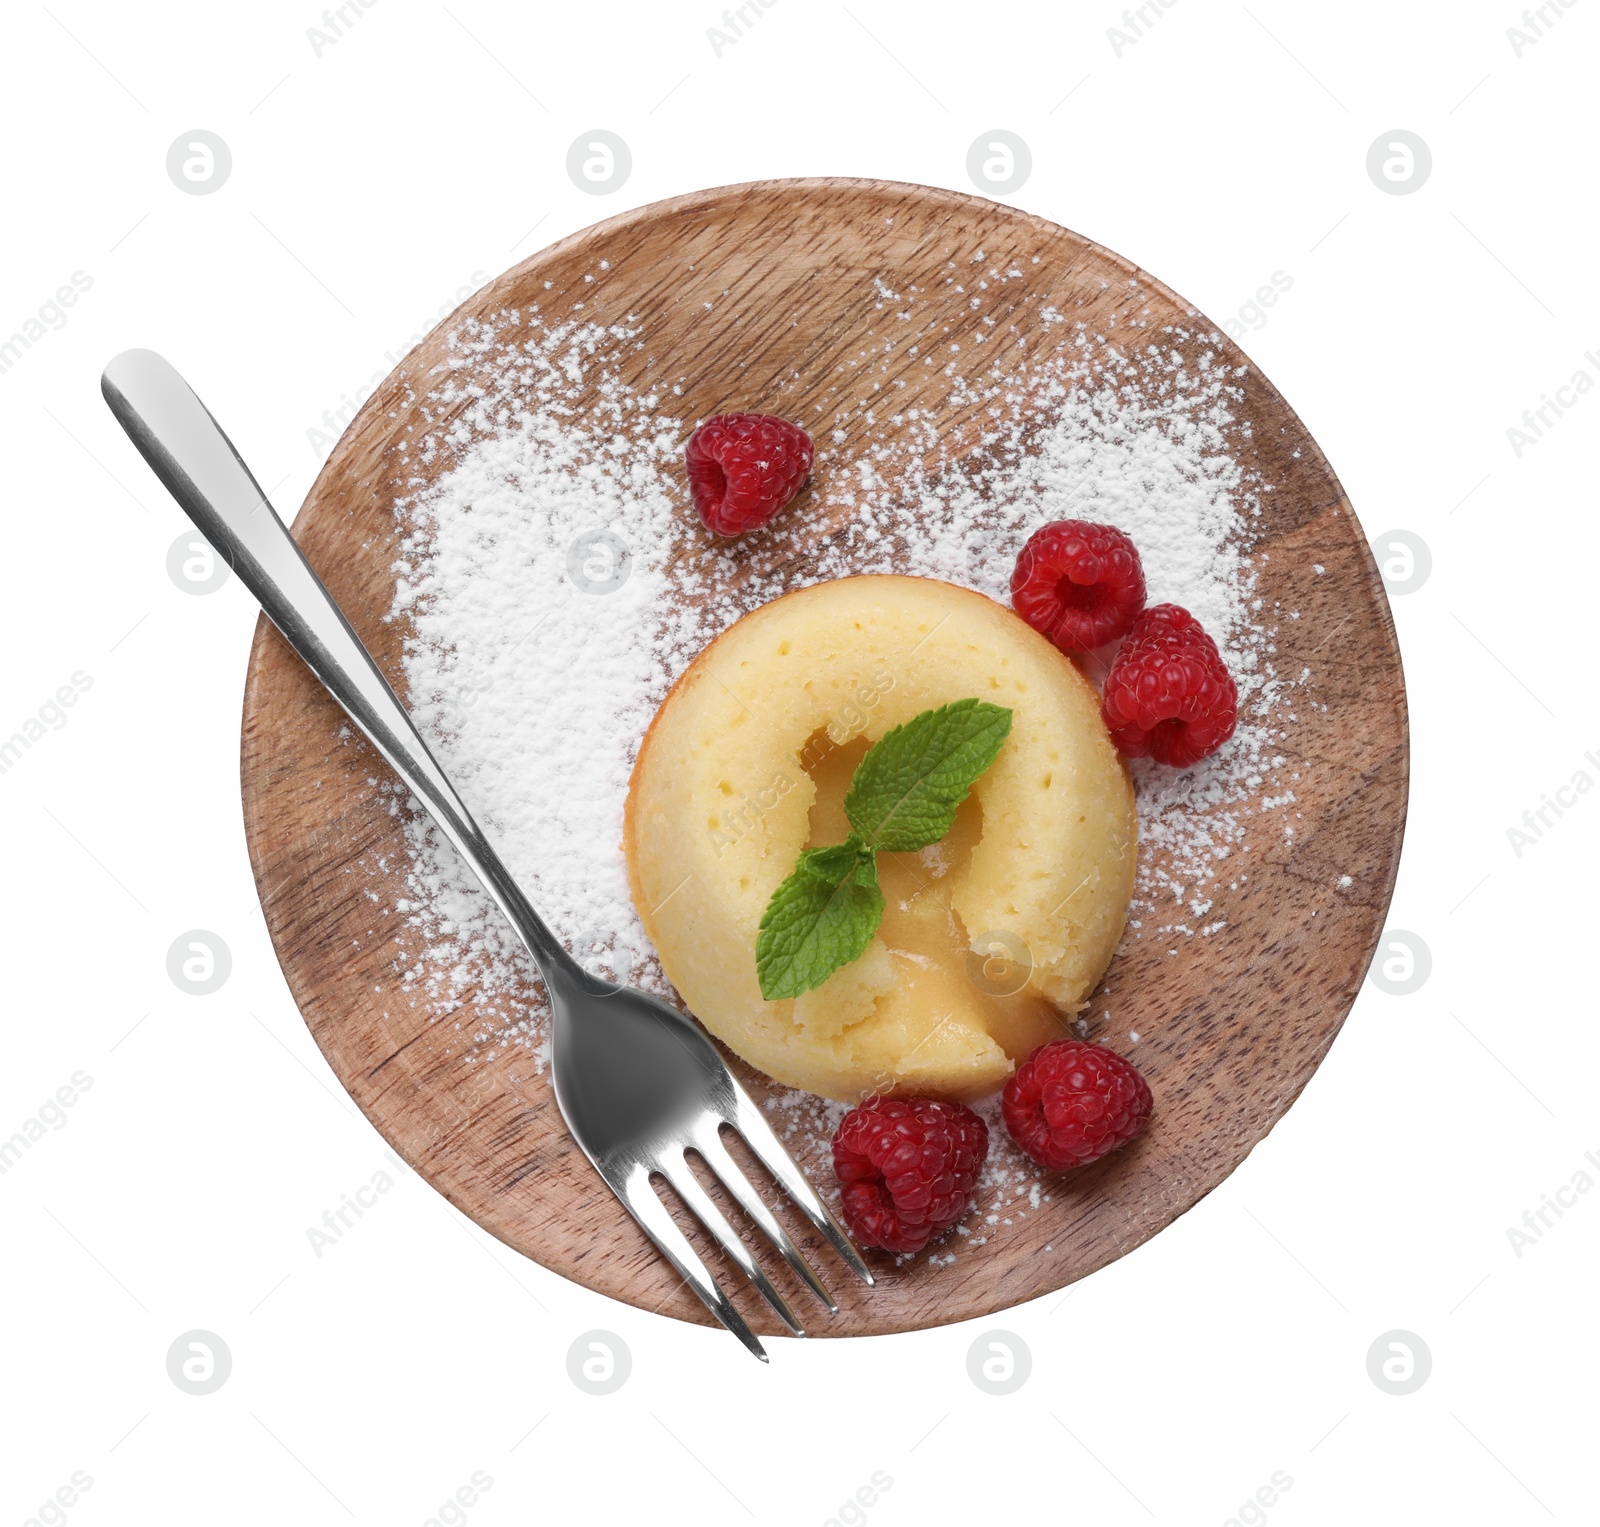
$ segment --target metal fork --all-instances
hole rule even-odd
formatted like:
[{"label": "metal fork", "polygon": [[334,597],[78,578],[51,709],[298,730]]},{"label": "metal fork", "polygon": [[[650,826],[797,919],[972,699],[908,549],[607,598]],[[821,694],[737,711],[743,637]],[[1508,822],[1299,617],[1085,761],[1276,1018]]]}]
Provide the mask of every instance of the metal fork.
[{"label": "metal fork", "polygon": [[869,1287],[874,1280],[864,1262],[703,1032],[670,1005],[644,992],[603,982],[579,967],[528,901],[460,799],[376,664],[215,420],[173,367],[154,351],[132,349],[111,360],[102,377],[102,393],[117,419],[163,484],[262,606],[266,614],[447,835],[515,928],[538,967],[552,1007],[554,1084],[558,1104],[574,1138],[624,1206],[719,1321],[764,1362],[767,1354],[654,1190],[653,1175],[663,1178],[795,1334],[805,1335],[801,1324],[699,1180],[686,1153],[695,1151],[798,1275],[833,1314],[839,1306],[730,1155],[721,1130],[735,1131],[819,1232]]}]

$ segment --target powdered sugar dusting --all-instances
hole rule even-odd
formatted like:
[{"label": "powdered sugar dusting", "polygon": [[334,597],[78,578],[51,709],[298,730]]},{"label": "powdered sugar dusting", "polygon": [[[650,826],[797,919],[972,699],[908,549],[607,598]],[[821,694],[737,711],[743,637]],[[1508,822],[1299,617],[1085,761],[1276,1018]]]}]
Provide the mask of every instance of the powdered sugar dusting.
[{"label": "powdered sugar dusting", "polygon": [[[718,547],[698,531],[681,476],[681,447],[697,421],[683,414],[671,365],[650,355],[648,331],[523,310],[463,324],[432,395],[441,423],[408,448],[428,473],[397,506],[404,532],[392,617],[406,623],[404,666],[413,712],[519,881],[575,955],[592,969],[661,992],[671,991],[630,901],[620,843],[627,780],[638,744],[668,688],[706,642],[746,612],[794,588],[847,574],[895,572],[949,579],[1008,603],[1009,572],[1026,537],[1045,520],[1073,516],[1117,524],[1140,548],[1151,600],[1183,604],[1217,637],[1242,695],[1240,728],[1221,753],[1188,772],[1134,764],[1142,846],[1129,938],[1178,943],[1225,927],[1229,892],[1245,881],[1250,835],[1270,813],[1292,832],[1294,791],[1277,776],[1291,687],[1273,671],[1272,612],[1261,610],[1251,546],[1258,490],[1236,455],[1248,431],[1234,416],[1241,386],[1206,329],[1099,334],[1046,310],[1048,354],[987,358],[980,341],[962,354],[928,341],[915,288],[896,293],[880,280],[861,292],[884,326],[802,418],[818,445],[810,501],[757,535]],[[527,959],[492,906],[423,815],[408,815],[410,955],[403,981],[485,1055],[511,1042],[542,1049],[545,1017]],[[1048,1197],[1049,1185],[1011,1146],[995,1117],[990,1164],[964,1235],[939,1254],[983,1242]],[[796,1093],[775,1103],[795,1144],[816,1146],[837,1120],[836,1106]],[[935,368],[947,388],[937,406],[896,407],[907,365]],[[1024,273],[987,271],[974,302]],[[623,363],[652,378],[649,391],[622,381]],[[818,545],[819,518],[834,532]]]},{"label": "powdered sugar dusting", "polygon": [[[407,526],[392,615],[410,618],[405,664],[412,713],[433,740],[457,788],[551,924],[579,958],[623,981],[654,959],[629,897],[621,851],[621,810],[633,754],[663,691],[658,679],[682,643],[664,650],[645,639],[669,592],[658,550],[670,544],[678,506],[667,480],[678,446],[679,426],[654,414],[655,398],[635,396],[609,376],[606,357],[631,342],[628,331],[578,324],[549,328],[508,315],[509,343],[477,327],[461,336],[462,378],[445,380],[436,393],[441,405],[472,399],[441,439],[422,442],[421,460],[447,450],[453,463],[432,488],[403,504]],[[407,826],[413,895],[402,909],[427,936],[408,977],[448,1011],[470,990],[490,1030],[501,1027],[531,971],[519,944],[453,850],[424,816],[414,814]],[[572,545],[585,532],[616,536],[639,548],[620,587],[604,596],[583,591],[617,572],[607,542]],[[588,385],[601,400],[577,418],[567,401]],[[477,384],[486,364],[497,379],[493,392]]]}]

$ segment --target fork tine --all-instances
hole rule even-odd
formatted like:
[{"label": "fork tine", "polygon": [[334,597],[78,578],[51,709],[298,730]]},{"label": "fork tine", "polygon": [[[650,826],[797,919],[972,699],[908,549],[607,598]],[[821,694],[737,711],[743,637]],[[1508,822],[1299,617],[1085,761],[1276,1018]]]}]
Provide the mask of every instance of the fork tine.
[{"label": "fork tine", "polygon": [[659,1167],[685,1204],[737,1264],[794,1334],[803,1338],[806,1333],[785,1301],[696,1177],[684,1156],[674,1156],[671,1161],[661,1163]]},{"label": "fork tine", "polygon": [[832,1314],[838,1314],[839,1307],[823,1283],[751,1184],[721,1141],[718,1127],[722,1121],[713,1115],[695,1135],[695,1145],[724,1186],[738,1201],[745,1212],[762,1230],[794,1271],[807,1285]]},{"label": "fork tine", "polygon": [[607,1180],[634,1218],[716,1318],[762,1362],[768,1362],[768,1357],[761,1343],[718,1285],[651,1186],[649,1169],[640,1164],[624,1177],[606,1171]]},{"label": "fork tine", "polygon": [[734,1082],[734,1116],[728,1120],[767,1169],[778,1181],[820,1234],[824,1236],[867,1286],[874,1286],[876,1280],[848,1238],[743,1089]]}]

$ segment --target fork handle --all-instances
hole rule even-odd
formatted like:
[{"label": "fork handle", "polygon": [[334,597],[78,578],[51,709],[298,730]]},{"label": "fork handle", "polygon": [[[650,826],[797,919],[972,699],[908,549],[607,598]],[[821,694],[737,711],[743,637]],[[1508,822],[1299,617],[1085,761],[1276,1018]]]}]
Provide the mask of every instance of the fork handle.
[{"label": "fork handle", "polygon": [[438,764],[390,684],[206,407],[168,361],[151,350],[133,349],[114,357],[102,375],[102,393],[111,411],[165,487],[262,606],[269,619],[431,815],[514,926],[534,958],[547,985],[564,977],[586,986],[595,984],[569,955],[520,890]]}]

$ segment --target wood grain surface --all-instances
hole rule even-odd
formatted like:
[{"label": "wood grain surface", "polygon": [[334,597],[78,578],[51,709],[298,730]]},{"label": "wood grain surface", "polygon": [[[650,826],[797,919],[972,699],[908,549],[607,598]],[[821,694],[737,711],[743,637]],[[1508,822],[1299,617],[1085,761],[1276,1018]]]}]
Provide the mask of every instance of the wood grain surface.
[{"label": "wood grain surface", "polygon": [[[878,1257],[880,1287],[865,1291],[787,1217],[844,1305],[840,1316],[807,1321],[816,1336],[894,1332],[980,1316],[1060,1288],[1133,1249],[1187,1210],[1231,1172],[1291,1105],[1328,1049],[1354,999],[1385,921],[1403,833],[1408,765],[1405,689],[1388,604],[1359,524],[1322,453],[1272,384],[1224,340],[1239,377],[1249,442],[1232,446],[1263,487],[1258,563],[1264,608],[1299,612],[1277,626],[1278,671],[1312,670],[1281,748],[1297,778],[1293,847],[1276,824],[1253,837],[1248,884],[1230,897],[1227,929],[1168,960],[1154,941],[1130,942],[1108,977],[1122,1005],[1107,1038],[1140,1021],[1137,1059],[1158,1100],[1151,1129],[1129,1148],[1051,1185],[1048,1200],[1009,1233],[941,1268]],[[400,692],[402,623],[389,621],[399,534],[397,442],[438,425],[448,412],[427,398],[451,331],[467,316],[581,300],[595,322],[635,318],[650,335],[623,380],[648,385],[666,356],[683,389],[672,410],[686,422],[735,405],[808,419],[815,399],[839,415],[840,387],[879,317],[859,294],[874,279],[925,292],[922,319],[957,342],[980,320],[939,277],[949,260],[1018,265],[1029,283],[992,360],[1066,341],[1038,318],[1048,304],[1094,332],[1212,327],[1190,305],[1120,257],[1052,223],[961,193],[865,180],[762,182],[694,194],[626,213],[541,251],[481,290],[414,349],[366,403],[326,463],[295,522],[296,537]],[[264,619],[252,648],[243,714],[242,787],[246,832],[262,905],[285,975],[314,1038],[345,1087],[391,1145],[455,1205],[509,1245],[573,1280],[648,1310],[704,1324],[709,1318],[616,1203],[567,1136],[548,1083],[525,1047],[482,1059],[399,982],[406,855],[401,824],[377,786],[388,770],[362,739],[341,740],[342,715]],[[758,1298],[714,1252],[708,1258],[757,1330],[782,1332]],[[904,405],[937,384],[937,369],[911,366]],[[802,1311],[807,1298],[773,1256],[769,1263]],[[768,1084],[735,1061],[735,1069],[759,1098]],[[822,515],[808,532],[823,546],[835,527]],[[832,1174],[816,1156],[802,1162],[821,1186]]]}]

